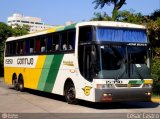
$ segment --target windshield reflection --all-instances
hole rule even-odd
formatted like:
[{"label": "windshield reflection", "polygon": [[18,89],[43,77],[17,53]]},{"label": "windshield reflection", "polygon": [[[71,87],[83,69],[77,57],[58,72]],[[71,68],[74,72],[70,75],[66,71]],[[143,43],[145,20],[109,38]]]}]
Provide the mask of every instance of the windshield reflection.
[{"label": "windshield reflection", "polygon": [[99,70],[96,75],[95,78],[104,78],[117,79],[121,78],[122,79],[131,78],[140,79],[149,78],[150,76],[149,68],[147,66],[147,61],[149,58],[147,52],[147,47],[126,46],[117,46],[101,45],[103,46],[99,46],[97,61],[97,66]]}]

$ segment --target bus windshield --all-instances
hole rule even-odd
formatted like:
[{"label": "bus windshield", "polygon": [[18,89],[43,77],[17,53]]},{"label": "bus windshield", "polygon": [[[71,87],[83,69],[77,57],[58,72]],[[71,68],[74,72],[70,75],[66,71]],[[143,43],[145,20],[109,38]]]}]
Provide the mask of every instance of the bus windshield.
[{"label": "bus windshield", "polygon": [[99,47],[97,61],[97,69],[99,69],[97,73],[96,78],[100,78],[121,79],[131,78],[136,79],[141,79],[150,78],[150,74],[148,64],[148,53],[147,47],[126,46],[114,46],[104,45],[100,45]]}]

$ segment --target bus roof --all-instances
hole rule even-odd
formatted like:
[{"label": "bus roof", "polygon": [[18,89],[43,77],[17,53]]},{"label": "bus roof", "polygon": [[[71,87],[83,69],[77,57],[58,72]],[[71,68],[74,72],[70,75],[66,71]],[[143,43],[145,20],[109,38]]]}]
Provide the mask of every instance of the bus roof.
[{"label": "bus roof", "polygon": [[39,31],[25,35],[16,37],[9,37],[6,41],[6,42],[16,40],[27,38],[28,38],[41,35],[47,34],[55,32],[69,30],[70,29],[74,29],[76,24],[70,24],[72,25],[63,26],[59,26],[45,30]]},{"label": "bus roof", "polygon": [[129,28],[142,29],[146,29],[146,27],[142,25],[140,25],[129,23],[122,22],[108,21],[88,21],[90,22],[85,22],[79,23],[78,22],[77,27],[89,25],[96,26],[104,26],[108,27],[123,28]]},{"label": "bus roof", "polygon": [[28,38],[41,35],[47,34],[55,32],[63,31],[71,29],[74,29],[75,27],[88,26],[102,26],[120,28],[129,28],[142,29],[146,29],[146,27],[141,25],[134,24],[121,22],[107,21],[89,21],[87,22],[75,23],[70,25],[64,26],[59,26],[45,30],[36,32],[29,34],[17,37],[9,37],[6,41],[6,42],[16,40],[27,38]]}]

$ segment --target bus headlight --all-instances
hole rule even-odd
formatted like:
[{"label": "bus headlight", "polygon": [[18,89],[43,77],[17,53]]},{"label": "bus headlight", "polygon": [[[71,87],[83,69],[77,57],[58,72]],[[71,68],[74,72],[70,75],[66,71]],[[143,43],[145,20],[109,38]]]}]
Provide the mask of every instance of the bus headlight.
[{"label": "bus headlight", "polygon": [[103,89],[114,88],[114,84],[97,84],[97,87],[95,88],[99,89]]}]

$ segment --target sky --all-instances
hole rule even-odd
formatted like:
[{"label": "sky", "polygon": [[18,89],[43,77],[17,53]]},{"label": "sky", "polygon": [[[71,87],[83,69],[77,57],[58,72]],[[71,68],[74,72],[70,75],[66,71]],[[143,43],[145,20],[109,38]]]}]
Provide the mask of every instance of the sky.
[{"label": "sky", "polygon": [[[94,12],[106,12],[110,16],[113,8],[113,5],[109,6],[106,6],[102,9],[99,8],[94,10],[95,4],[91,3],[95,0],[0,0],[0,22],[7,22],[7,17],[11,16],[14,13],[20,13],[26,16],[40,17],[45,24],[58,25],[63,25],[65,22],[70,21],[79,22],[83,21],[87,21],[94,17]],[[140,12],[144,15],[149,15],[155,11],[155,10],[160,9],[160,0],[126,0],[127,4],[123,6],[120,10],[131,10],[135,12],[136,13]]]}]

